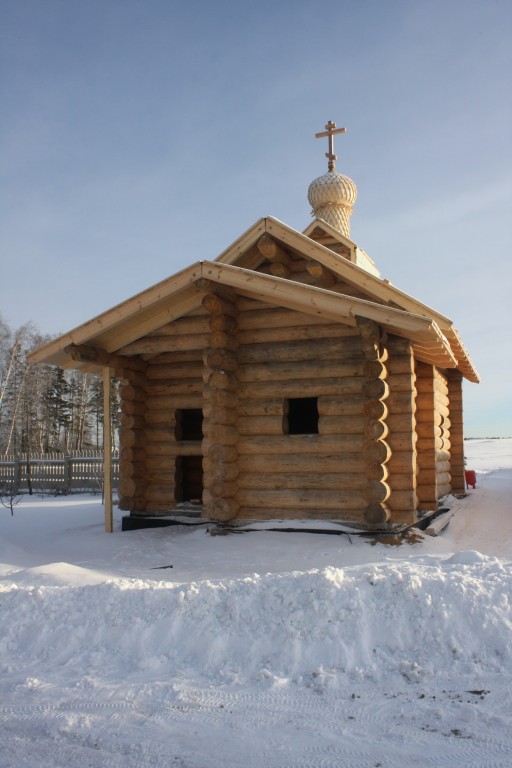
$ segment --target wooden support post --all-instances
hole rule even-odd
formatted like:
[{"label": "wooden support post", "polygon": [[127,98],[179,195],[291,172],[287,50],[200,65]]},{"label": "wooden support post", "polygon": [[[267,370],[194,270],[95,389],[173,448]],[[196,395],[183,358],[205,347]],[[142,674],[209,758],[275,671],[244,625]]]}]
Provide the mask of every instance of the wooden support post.
[{"label": "wooden support post", "polygon": [[113,532],[113,510],[112,487],[112,451],[111,412],[111,375],[112,371],[108,366],[103,369],[103,403],[104,415],[103,438],[103,452],[104,476],[103,480],[104,490],[104,502],[105,532]]},{"label": "wooden support post", "polygon": [[463,409],[462,408],[462,375],[457,371],[450,370],[447,375],[448,381],[450,407],[451,437],[451,477],[452,491],[455,493],[464,493],[465,489],[464,466]]}]

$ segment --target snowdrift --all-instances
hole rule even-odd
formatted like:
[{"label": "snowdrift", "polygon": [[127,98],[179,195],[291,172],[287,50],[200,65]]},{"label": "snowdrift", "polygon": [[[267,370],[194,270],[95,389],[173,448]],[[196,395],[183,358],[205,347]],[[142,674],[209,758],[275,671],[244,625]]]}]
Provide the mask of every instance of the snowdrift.
[{"label": "snowdrift", "polygon": [[3,616],[0,646],[1,657],[10,659],[9,670],[37,674],[43,662],[47,678],[65,673],[69,683],[91,673],[97,679],[117,678],[122,667],[126,679],[155,674],[160,677],[193,677],[204,684],[251,684],[267,679],[277,682],[315,680],[317,685],[342,686],[346,677],[365,677],[377,681],[390,674],[419,682],[440,669],[467,675],[512,670],[512,653],[509,597],[512,593],[512,565],[474,552],[462,552],[445,560],[426,558],[422,560],[344,569],[330,567],[309,572],[249,577],[235,580],[203,581],[180,586],[167,582],[122,579],[84,586],[29,585],[31,573],[17,574],[17,583],[4,582],[0,593]]}]

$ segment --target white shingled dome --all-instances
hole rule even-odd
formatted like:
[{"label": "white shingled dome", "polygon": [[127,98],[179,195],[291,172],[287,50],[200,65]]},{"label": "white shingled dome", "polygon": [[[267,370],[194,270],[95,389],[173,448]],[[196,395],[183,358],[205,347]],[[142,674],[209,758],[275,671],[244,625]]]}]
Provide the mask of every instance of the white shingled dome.
[{"label": "white shingled dome", "polygon": [[322,219],[333,226],[345,236],[350,238],[350,225],[349,218],[354,204],[357,198],[357,189],[355,183],[348,177],[335,171],[330,171],[316,179],[310,184],[308,191],[308,199],[313,209],[312,213],[317,218]]}]

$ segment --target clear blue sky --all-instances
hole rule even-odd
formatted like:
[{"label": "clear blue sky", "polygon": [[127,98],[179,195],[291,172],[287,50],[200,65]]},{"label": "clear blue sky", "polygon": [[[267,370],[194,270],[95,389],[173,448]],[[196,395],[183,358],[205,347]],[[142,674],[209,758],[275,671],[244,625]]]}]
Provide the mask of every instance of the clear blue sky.
[{"label": "clear blue sky", "polygon": [[512,435],[512,157],[512,3],[508,0],[298,0],[246,2],[237,0],[0,0],[0,38],[1,56],[0,180],[1,314],[12,327],[32,320],[43,333],[62,333],[198,259],[213,259],[260,216],[272,215],[301,230],[311,221],[306,192],[311,180],[325,171],[324,145],[313,138],[329,118],[350,131],[336,141],[337,169],[355,179],[360,194],[352,220],[352,238],[373,257],[385,278],[453,319],[482,377],[481,385],[465,385],[467,436]]}]

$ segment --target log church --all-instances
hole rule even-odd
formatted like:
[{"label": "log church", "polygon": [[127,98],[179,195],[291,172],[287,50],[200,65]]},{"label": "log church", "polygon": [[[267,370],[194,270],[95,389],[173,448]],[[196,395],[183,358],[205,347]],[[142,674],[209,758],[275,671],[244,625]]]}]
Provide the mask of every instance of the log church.
[{"label": "log church", "polygon": [[[212,261],[199,261],[35,351],[30,361],[104,373],[105,411],[109,411],[110,378],[118,379],[121,405],[119,507],[127,512],[123,527],[170,522],[190,516],[235,525],[252,521],[291,520],[333,521],[365,530],[392,531],[417,522],[428,511],[435,511],[444,495],[464,492],[462,379],[478,383],[478,375],[451,320],[385,281],[371,259],[350,237],[350,217],[358,193],[353,181],[336,170],[332,138],[343,130],[330,121],[316,137],[328,139],[328,171],[312,182],[307,193],[314,218],[302,233],[271,217],[261,218]],[[106,490],[110,493],[106,455]]]}]

